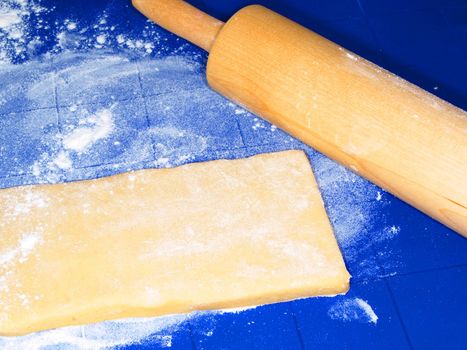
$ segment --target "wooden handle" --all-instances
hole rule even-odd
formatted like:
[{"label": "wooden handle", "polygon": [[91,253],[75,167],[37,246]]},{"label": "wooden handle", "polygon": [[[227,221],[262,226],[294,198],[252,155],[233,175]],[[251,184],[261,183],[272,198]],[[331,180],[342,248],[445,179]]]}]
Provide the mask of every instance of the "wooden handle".
[{"label": "wooden handle", "polygon": [[212,45],[217,35],[224,23],[192,6],[184,1],[178,0],[132,0],[133,6],[150,19],[165,29],[185,39],[209,52]]}]

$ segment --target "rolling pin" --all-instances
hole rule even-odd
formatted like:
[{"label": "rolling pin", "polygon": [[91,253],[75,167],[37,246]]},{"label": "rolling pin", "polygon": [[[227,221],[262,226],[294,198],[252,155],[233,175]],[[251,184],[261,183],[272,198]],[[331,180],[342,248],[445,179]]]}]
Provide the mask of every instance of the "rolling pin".
[{"label": "rolling pin", "polygon": [[180,0],[133,0],[133,4],[139,11],[162,27],[184,38],[209,52],[206,75],[210,87],[227,98],[277,126],[319,151],[342,164],[459,233],[467,237],[467,113],[288,19],[262,6],[254,5],[243,8],[224,23]]}]

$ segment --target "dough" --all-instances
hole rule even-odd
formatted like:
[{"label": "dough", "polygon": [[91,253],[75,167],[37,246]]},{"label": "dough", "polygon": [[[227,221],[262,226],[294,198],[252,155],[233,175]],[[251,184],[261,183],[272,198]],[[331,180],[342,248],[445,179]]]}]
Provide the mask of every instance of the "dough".
[{"label": "dough", "polygon": [[149,316],[189,312],[193,310],[228,308],[275,302],[308,296],[337,294],[348,291],[349,277],[329,222],[307,158],[302,151],[287,151],[260,155],[241,160],[223,160],[191,164],[171,169],[149,169],[93,180],[62,184],[29,186],[0,190],[0,335],[15,335],[62,326],[80,324],[125,317]]}]

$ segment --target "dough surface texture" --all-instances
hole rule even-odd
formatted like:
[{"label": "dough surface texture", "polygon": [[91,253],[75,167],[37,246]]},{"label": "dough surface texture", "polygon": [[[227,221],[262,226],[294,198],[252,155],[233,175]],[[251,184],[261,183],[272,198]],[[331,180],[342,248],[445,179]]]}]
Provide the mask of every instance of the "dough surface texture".
[{"label": "dough surface texture", "polygon": [[230,308],[262,304],[310,296],[339,294],[348,291],[350,276],[346,269],[328,219],[307,157],[300,151],[286,151],[259,155],[239,160],[223,160],[190,164],[170,169],[149,169],[92,180],[61,184],[27,186],[0,190],[0,335],[16,335],[63,326],[97,322],[110,319],[190,312],[194,310]]}]

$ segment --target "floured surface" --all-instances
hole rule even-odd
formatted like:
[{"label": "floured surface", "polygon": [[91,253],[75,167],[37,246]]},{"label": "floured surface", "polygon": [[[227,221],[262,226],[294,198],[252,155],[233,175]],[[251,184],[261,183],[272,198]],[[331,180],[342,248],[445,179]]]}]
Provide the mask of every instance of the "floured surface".
[{"label": "floured surface", "polygon": [[356,320],[362,322],[377,324],[378,317],[368,302],[362,299],[357,297],[358,298],[351,298],[336,302],[329,310],[328,314],[331,319],[347,322]]},{"label": "floured surface", "polygon": [[[22,21],[0,29],[0,187],[91,179],[143,168],[172,167],[188,163],[224,158],[233,159],[294,148],[305,150],[310,158],[328,214],[352,278],[352,287],[348,295],[329,298],[312,298],[263,306],[237,313],[201,312],[180,315],[118,320],[60,328],[18,337],[0,337],[0,349],[54,350],[143,348],[160,349],[199,349],[300,348],[297,334],[301,335],[305,348],[361,348],[361,343],[377,348],[384,344],[391,349],[404,349],[404,331],[398,325],[402,321],[414,347],[428,348],[416,339],[438,345],[437,340],[462,345],[466,313],[460,313],[464,298],[455,296],[466,270],[454,273],[453,266],[465,266],[467,241],[394,198],[389,194],[286,135],[279,129],[241,109],[209,90],[204,81],[205,54],[132,12],[130,2],[105,0],[96,2],[41,0],[0,0],[0,14],[16,12]],[[400,49],[398,53],[427,67],[438,67],[428,80],[419,80],[419,85],[429,89],[436,84],[440,96],[448,96],[447,84],[454,81],[458,95],[449,95],[465,108],[465,82],[457,70],[462,64],[442,64],[438,54],[454,50],[434,50],[421,41],[424,51]],[[448,24],[456,34],[459,22],[430,14],[429,29],[418,21],[423,14],[405,10],[395,14],[392,6],[386,20],[418,28],[410,33],[416,37],[435,26],[439,35]],[[364,21],[354,18],[350,21],[334,21],[333,34],[345,33],[339,42],[368,58],[351,43],[371,43],[376,35]],[[100,135],[98,122],[105,111],[111,112],[113,126],[106,138],[92,138],[83,150],[65,148],[63,142],[75,135],[75,130],[89,129]],[[372,47],[374,52],[406,45],[407,32],[390,31],[387,23],[379,26],[393,37],[383,41],[391,47]],[[344,303],[357,298],[367,301],[379,319],[375,325],[357,303]],[[31,247],[36,240],[41,245],[40,235],[29,235],[16,247]],[[346,321],[344,315],[333,312],[341,304],[357,316]],[[412,64],[399,72],[407,77],[414,77]],[[426,333],[427,327],[435,326],[440,332]],[[450,62],[450,55],[442,54],[444,63]],[[427,58],[437,62],[434,66],[426,64]],[[105,44],[98,43],[100,36],[105,34]],[[354,61],[341,52],[350,65]],[[393,300],[386,290],[390,285]],[[147,105],[148,123],[143,106]],[[420,323],[420,311],[426,316]],[[395,312],[394,302],[401,312]],[[323,9],[325,17],[331,12]]]},{"label": "floured surface", "polygon": [[186,312],[198,309],[240,307],[315,295],[337,294],[347,291],[349,278],[328,220],[306,156],[300,150],[260,155],[246,159],[192,164],[173,169],[145,170],[86,182],[6,189],[0,192],[0,226],[6,237],[0,244],[0,301],[3,312],[0,316],[0,333],[17,334],[66,325],[79,324],[123,317],[142,316]]}]

